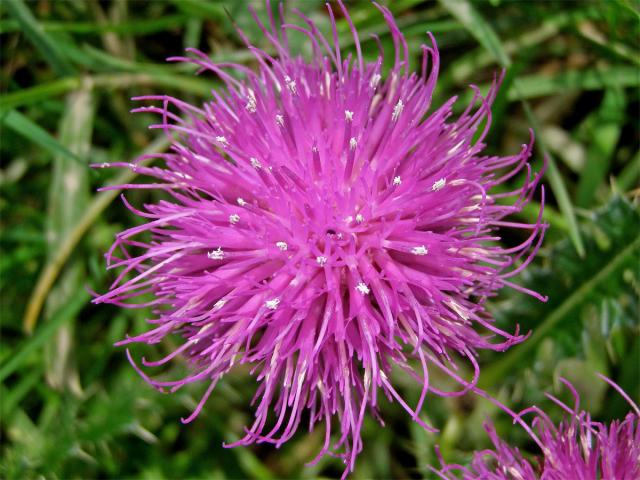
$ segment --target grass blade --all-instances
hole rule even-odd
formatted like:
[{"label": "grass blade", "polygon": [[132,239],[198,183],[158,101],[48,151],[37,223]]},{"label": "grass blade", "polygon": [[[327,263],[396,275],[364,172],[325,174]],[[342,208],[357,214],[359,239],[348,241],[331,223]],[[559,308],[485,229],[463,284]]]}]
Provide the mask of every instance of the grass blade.
[{"label": "grass blade", "polygon": [[22,30],[25,34],[41,53],[45,61],[49,63],[55,72],[60,76],[72,75],[75,71],[72,65],[62,53],[53,39],[47,35],[42,27],[22,0],[6,0],[3,4],[8,10],[11,15],[20,25]]},{"label": "grass blade", "polygon": [[6,94],[0,97],[0,113],[20,106],[36,103],[59,95],[81,87],[81,77],[67,77],[65,78],[42,84],[38,84],[32,87],[19,89],[19,90]]},{"label": "grass blade", "polygon": [[75,77],[70,77],[20,90],[4,95],[0,100],[0,111],[11,109],[22,105],[33,104],[82,87],[84,81],[95,88],[116,89],[122,89],[134,86],[156,86],[181,90],[183,94],[190,93],[202,96],[209,96],[214,85],[213,81],[184,75],[172,74],[120,73],[115,74],[102,74],[93,76]]},{"label": "grass blade", "polygon": [[81,162],[80,158],[57,140],[41,127],[26,116],[15,110],[11,110],[2,117],[2,124],[33,142],[54,155],[58,155],[75,162]]},{"label": "grass blade", "polygon": [[[42,29],[45,33],[54,33],[59,32],[83,34],[91,35],[105,32],[139,34],[151,34],[172,28],[178,27],[187,22],[188,18],[186,15],[174,14],[155,19],[136,19],[132,21],[126,21],[100,24],[92,22],[87,22],[79,21],[75,22],[65,21],[46,21],[40,22]],[[0,34],[16,32],[21,30],[20,25],[17,21],[12,19],[0,21]]]},{"label": "grass blade", "polygon": [[11,357],[12,358],[0,368],[0,382],[2,382],[10,375],[21,367],[23,363],[27,360],[28,356],[48,341],[65,322],[76,316],[89,299],[89,294],[86,290],[82,289],[77,291],[69,301],[65,304],[31,337],[26,340],[15,352]]},{"label": "grass blade", "polygon": [[565,217],[569,236],[579,256],[584,257],[585,253],[585,249],[572,202],[561,174],[553,157],[550,153],[545,144],[544,139],[540,132],[542,131],[540,126],[528,102],[524,101],[522,103],[524,111],[532,127],[536,133],[536,137],[539,147],[547,161],[548,165],[546,175],[552,190],[555,195],[560,210]]},{"label": "grass blade", "polygon": [[42,371],[38,368],[33,368],[24,376],[11,388],[7,388],[3,385],[0,385],[0,396],[4,399],[0,404],[0,420],[4,423],[10,418],[14,410],[20,403],[23,398],[41,382]]},{"label": "grass blade", "polygon": [[[77,218],[81,216],[89,200],[89,180],[88,155],[91,144],[96,103],[93,92],[89,87],[72,93],[67,96],[65,111],[60,122],[59,133],[60,142],[82,159],[81,163],[69,161],[65,156],[55,156],[52,167],[53,172],[49,192],[47,231],[48,251],[49,258],[53,257],[61,242],[73,227]],[[47,382],[54,388],[62,390],[65,386],[79,394],[81,393],[79,377],[73,358],[73,322],[69,321],[57,331],[55,336],[45,346],[45,366]],[[84,268],[76,255],[66,266],[61,278],[48,293],[46,309],[48,316],[57,310],[72,297],[75,292],[83,288]]]},{"label": "grass blade", "polygon": [[[541,48],[541,44],[556,36],[562,28],[575,22],[599,16],[600,12],[595,5],[586,5],[578,11],[573,10],[566,12],[562,11],[547,16],[539,27],[532,30],[527,30],[512,38],[504,41],[502,44],[504,51],[509,56],[523,50],[534,48]],[[476,72],[489,66],[495,59],[494,55],[484,49],[475,49],[454,60],[445,75],[445,80],[450,80],[458,84],[464,83]]]},{"label": "grass blade", "polygon": [[588,119],[590,122],[588,130],[591,145],[587,154],[586,164],[580,176],[576,197],[576,204],[580,207],[585,208],[589,207],[600,185],[606,180],[606,176],[621,133],[622,125],[624,118],[623,114],[626,104],[624,92],[622,89],[608,89],[599,110]]},{"label": "grass blade", "polygon": [[[569,92],[594,91],[615,88],[640,87],[640,75],[637,68],[628,66],[612,66],[605,69],[594,69],[560,72],[552,75],[544,74],[535,74],[520,76],[514,80],[506,94],[508,101],[520,101],[554,95],[563,95]],[[460,102],[470,101],[473,92],[468,92],[460,97]],[[482,84],[478,87],[483,91],[488,90],[489,84]]]},{"label": "grass blade", "polygon": [[607,88],[640,87],[640,75],[636,67],[624,66],[613,66],[605,69],[592,69],[580,71],[570,71],[562,72],[552,76],[548,75],[531,75],[519,78],[514,83],[514,87],[508,94],[510,100],[520,100],[534,98],[573,91],[601,90]]},{"label": "grass blade", "polygon": [[484,19],[469,1],[465,0],[448,1],[440,0],[440,4],[454,16],[478,41],[488,52],[490,52],[499,65],[505,68],[510,67],[511,61],[502,43],[493,29]]}]

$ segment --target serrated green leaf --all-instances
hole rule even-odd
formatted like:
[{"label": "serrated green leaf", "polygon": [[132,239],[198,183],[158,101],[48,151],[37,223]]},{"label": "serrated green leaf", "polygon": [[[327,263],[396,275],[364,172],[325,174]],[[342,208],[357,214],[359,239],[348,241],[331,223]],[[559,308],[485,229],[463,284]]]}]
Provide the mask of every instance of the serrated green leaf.
[{"label": "serrated green leaf", "polygon": [[[579,337],[582,326],[578,309],[584,304],[606,296],[633,295],[623,277],[623,270],[630,269],[636,271],[640,260],[640,238],[639,234],[640,214],[637,208],[622,197],[617,196],[584,227],[585,233],[586,256],[580,259],[567,241],[560,242],[552,250],[544,268],[530,269],[525,277],[524,287],[549,295],[548,303],[543,303],[529,297],[507,301],[503,310],[496,311],[496,318],[515,318],[524,330],[533,330],[531,337],[521,344],[514,347],[497,362],[487,367],[483,372],[481,382],[484,387],[493,385],[509,372],[517,371],[517,367],[531,366],[524,359],[546,338],[550,336],[566,342],[574,350],[580,344]],[[598,241],[598,235],[603,235],[606,241]]]}]

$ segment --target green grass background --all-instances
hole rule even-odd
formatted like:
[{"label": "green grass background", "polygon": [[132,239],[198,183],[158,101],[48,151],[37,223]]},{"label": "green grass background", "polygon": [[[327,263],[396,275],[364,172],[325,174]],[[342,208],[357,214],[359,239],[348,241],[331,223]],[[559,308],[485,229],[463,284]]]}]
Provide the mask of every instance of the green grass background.
[{"label": "green grass background", "polygon": [[[117,232],[138,222],[117,200],[117,192],[96,193],[98,186],[131,180],[132,173],[86,168],[92,162],[128,161],[145,152],[167,149],[167,140],[147,128],[153,117],[130,113],[132,96],[165,92],[198,104],[220,83],[211,76],[196,77],[192,66],[163,63],[167,56],[180,55],[185,47],[197,46],[217,60],[255,64],[235,33],[230,16],[255,43],[268,48],[242,2],[191,0],[134,1],[120,0],[1,0],[0,5],[1,98],[0,247],[1,340],[0,345],[0,478],[334,478],[343,471],[339,461],[327,457],[311,469],[303,467],[321,447],[323,431],[300,433],[279,450],[266,446],[225,450],[220,443],[237,439],[252,415],[249,403],[256,382],[240,367],[221,382],[198,420],[184,427],[178,421],[194,408],[205,386],[190,386],[173,395],[162,395],[146,385],[130,367],[115,341],[145,328],[146,311],[90,305],[88,289],[104,292],[112,275],[105,272],[102,257]],[[515,152],[528,138],[527,128],[536,129],[535,166],[548,156],[546,221],[551,225],[537,261],[517,281],[550,296],[547,304],[507,291],[490,303],[500,324],[511,331],[516,323],[534,332],[528,341],[501,355],[482,355],[482,386],[515,409],[539,403],[557,420],[561,413],[542,396],[546,390],[570,400],[557,381],[561,375],[573,381],[596,419],[619,418],[629,409],[622,399],[593,375],[597,371],[609,375],[638,400],[640,355],[638,298],[640,287],[638,188],[640,3],[634,0],[519,2],[495,0],[486,2],[400,0],[388,3],[409,43],[414,68],[427,31],[434,32],[440,48],[442,69],[435,104],[460,93],[460,106],[470,98],[470,82],[485,88],[496,71],[507,68],[506,79],[494,108],[488,152],[503,155]],[[438,436],[420,430],[396,403],[381,402],[386,428],[367,418],[363,430],[365,447],[352,478],[433,478],[427,466],[437,462],[433,449],[437,443],[447,461],[468,462],[472,451],[489,446],[480,424],[492,417],[504,438],[535,454],[525,434],[487,402],[469,395],[455,399],[428,398],[421,416],[442,430]],[[350,12],[363,40],[375,32],[389,53],[392,42],[380,13],[367,2],[350,2]],[[327,33],[330,24],[322,1],[285,2],[302,9]],[[404,395],[415,404],[420,387],[399,373],[393,380]],[[159,199],[161,194],[138,190],[127,195],[134,206]],[[345,50],[354,49],[345,19],[337,21]],[[136,355],[162,356],[172,345],[136,349]],[[536,218],[540,196],[518,216],[524,221]],[[375,43],[367,39],[362,45],[368,59],[377,54]],[[445,389],[456,386],[433,371],[434,381]],[[178,360],[165,375],[178,375],[186,367]],[[520,237],[509,233],[503,242],[514,244]],[[255,2],[254,6],[265,18],[265,5]]]}]

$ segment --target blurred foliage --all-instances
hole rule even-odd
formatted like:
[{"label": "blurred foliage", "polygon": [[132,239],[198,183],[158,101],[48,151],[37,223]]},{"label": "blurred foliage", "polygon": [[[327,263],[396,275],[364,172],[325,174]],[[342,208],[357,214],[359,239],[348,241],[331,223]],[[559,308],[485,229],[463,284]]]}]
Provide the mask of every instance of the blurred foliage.
[{"label": "blurred foliage", "polygon": [[[122,350],[111,346],[128,332],[144,330],[147,311],[90,306],[88,290],[104,291],[109,283],[101,258],[117,231],[138,221],[107,192],[95,193],[98,186],[131,180],[134,174],[87,169],[88,163],[131,160],[142,152],[166,149],[167,141],[148,132],[149,115],[129,115],[134,95],[166,92],[199,104],[219,85],[215,77],[195,77],[193,66],[163,63],[166,57],[181,54],[184,47],[198,47],[219,61],[255,64],[235,32],[231,19],[256,43],[271,52],[242,1],[187,0],[139,1],[115,0],[5,0],[0,3],[0,127],[0,290],[1,294],[0,391],[1,477],[6,478],[303,478],[336,477],[343,466],[328,457],[312,468],[303,467],[321,446],[321,432],[300,433],[279,451],[263,446],[226,450],[220,445],[238,438],[252,414],[249,404],[255,383],[243,367],[223,380],[198,421],[183,427],[178,420],[192,410],[203,389],[195,386],[164,396],[149,388],[130,367]],[[499,68],[508,71],[494,110],[488,151],[495,154],[512,154],[527,137],[530,125],[536,129],[538,167],[545,153],[550,161],[545,217],[550,226],[540,257],[516,281],[550,296],[546,305],[510,291],[491,301],[500,324],[512,331],[518,323],[532,338],[503,355],[482,355],[482,385],[514,409],[537,403],[559,416],[542,394],[555,391],[559,375],[573,380],[595,418],[619,418],[629,406],[594,377],[594,371],[605,372],[638,400],[640,259],[638,88],[640,84],[640,4],[635,0],[575,2],[490,2],[400,0],[388,3],[407,39],[415,69],[426,31],[434,32],[440,49],[442,70],[435,105],[456,94],[468,100],[470,82],[485,88]],[[459,399],[429,398],[422,415],[442,431],[438,436],[423,432],[396,403],[383,403],[384,428],[368,418],[363,429],[365,447],[352,478],[432,478],[427,466],[436,462],[433,446],[439,444],[447,461],[467,462],[471,453],[489,442],[479,426],[487,415],[495,418],[504,437],[527,448],[526,436],[492,406],[469,395]],[[380,12],[367,2],[350,2],[350,12],[360,33],[367,59],[378,54],[369,34],[378,34],[386,53],[393,45]],[[325,33],[330,28],[323,1],[286,2],[287,11],[296,6],[312,17]],[[395,380],[407,398],[416,400],[420,391],[413,381],[399,374]],[[157,192],[137,191],[127,194],[134,206],[159,199]],[[338,26],[345,49],[354,50],[347,22],[340,17]],[[526,221],[537,217],[540,198],[518,215]],[[135,354],[162,355],[169,347],[139,348]],[[179,362],[161,375],[175,376],[187,366]],[[433,372],[435,383],[454,388],[447,379]],[[292,43],[305,55],[309,45],[301,39]],[[264,4],[255,2],[259,16],[266,17]],[[522,240],[514,235],[503,238],[507,245]]]}]

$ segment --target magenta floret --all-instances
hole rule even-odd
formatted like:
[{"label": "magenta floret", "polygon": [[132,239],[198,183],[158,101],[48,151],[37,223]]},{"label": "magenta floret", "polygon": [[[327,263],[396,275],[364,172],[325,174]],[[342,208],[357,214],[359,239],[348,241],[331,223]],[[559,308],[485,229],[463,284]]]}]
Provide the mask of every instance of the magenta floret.
[{"label": "magenta floret", "polygon": [[[119,344],[157,343],[169,336],[184,341],[170,356],[153,362],[142,360],[144,366],[161,366],[179,354],[189,360],[193,373],[173,382],[149,379],[133,361],[135,367],[154,387],[173,390],[197,381],[211,384],[187,423],[197,416],[219,379],[236,364],[250,364],[258,382],[255,421],[236,445],[269,442],[279,446],[293,435],[307,409],[311,428],[323,421],[327,437],[317,459],[328,452],[343,457],[349,472],[362,448],[360,429],[367,409],[377,416],[378,391],[399,402],[422,427],[429,428],[419,417],[427,391],[448,395],[429,385],[429,365],[457,367],[455,358],[464,357],[473,365],[475,377],[463,390],[475,384],[478,375],[477,350],[503,351],[526,336],[497,329],[483,302],[506,285],[544,299],[508,280],[527,266],[540,246],[546,224],[513,222],[505,218],[521,210],[535,192],[542,173],[533,174],[529,164],[533,139],[512,157],[482,156],[500,78],[494,81],[485,97],[475,86],[472,103],[457,119],[452,117],[453,98],[434,110],[431,104],[440,64],[434,37],[422,49],[422,70],[410,73],[408,46],[387,8],[378,6],[390,29],[395,47],[395,63],[383,80],[382,51],[376,62],[364,63],[358,37],[344,5],[339,6],[352,29],[357,55],[342,58],[333,12],[328,5],[334,40],[326,40],[311,20],[298,11],[300,26],[270,19],[268,27],[255,20],[278,54],[273,57],[243,38],[259,64],[257,71],[235,64],[214,64],[205,54],[191,49],[192,57],[170,59],[195,63],[204,71],[214,72],[226,85],[199,108],[166,94],[135,99],[159,103],[135,110],[158,113],[162,121],[153,127],[175,136],[170,153],[150,155],[133,164],[100,164],[134,169],[156,181],[123,187],[163,189],[171,198],[137,209],[124,200],[128,208],[148,222],[118,234],[107,256],[108,267],[122,269],[108,292],[93,301],[131,307],[153,307],[152,329]],[[390,382],[392,364],[409,371],[424,386],[417,406],[409,406]],[[306,34],[314,50],[311,60],[291,56],[286,36],[289,29]],[[500,246],[499,228],[527,231],[526,239],[513,249]],[[491,193],[493,188],[524,172],[524,184],[515,191]],[[154,299],[139,305],[128,301],[150,292]],[[331,446],[332,421],[337,417],[339,437]],[[164,166],[147,167],[148,159],[160,159]]]}]

